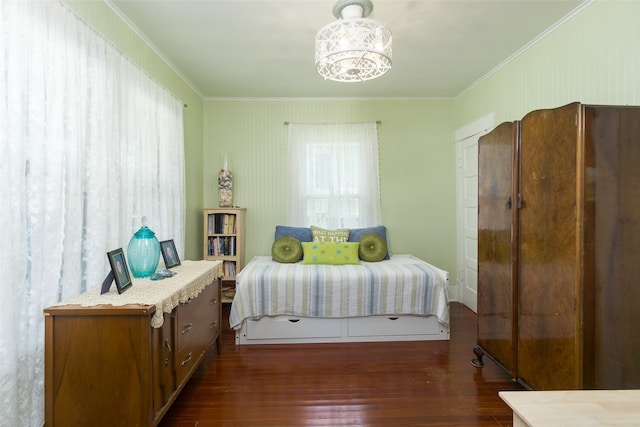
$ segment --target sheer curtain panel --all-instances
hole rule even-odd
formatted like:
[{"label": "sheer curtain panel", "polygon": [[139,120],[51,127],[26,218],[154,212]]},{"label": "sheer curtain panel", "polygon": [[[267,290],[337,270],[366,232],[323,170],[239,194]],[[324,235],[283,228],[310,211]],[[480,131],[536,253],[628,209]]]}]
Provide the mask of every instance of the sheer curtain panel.
[{"label": "sheer curtain panel", "polygon": [[299,226],[313,225],[330,228],[354,228],[380,225],[382,221],[381,216],[379,184],[379,164],[377,130],[377,123],[304,124],[289,123],[289,166],[288,221],[290,225]]},{"label": "sheer curtain panel", "polygon": [[127,245],[132,234],[140,225],[140,217],[145,215],[159,239],[173,238],[179,251],[183,252],[184,230],[184,165],[182,104],[58,1],[0,1],[0,180],[2,243],[0,249],[0,426],[42,426],[44,417],[44,326],[43,309],[65,298],[99,286],[109,270],[106,252]]}]

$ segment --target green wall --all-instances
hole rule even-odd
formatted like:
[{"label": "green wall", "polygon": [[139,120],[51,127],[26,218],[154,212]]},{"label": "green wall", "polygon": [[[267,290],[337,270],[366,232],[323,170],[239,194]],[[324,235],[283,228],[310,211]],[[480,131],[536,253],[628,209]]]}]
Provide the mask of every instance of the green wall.
[{"label": "green wall", "polygon": [[154,78],[189,106],[185,109],[185,142],[187,195],[186,258],[199,259],[202,255],[202,207],[217,207],[216,177],[226,151],[231,155],[230,165],[234,173],[234,204],[247,208],[247,258],[269,253],[274,225],[286,223],[286,186],[287,129],[283,122],[329,122],[382,120],[379,129],[383,222],[388,226],[391,249],[397,253],[410,252],[451,272],[450,284],[455,284],[455,189],[454,130],[493,112],[496,122],[519,119],[531,110],[554,107],[575,101],[597,104],[640,104],[640,24],[640,0],[599,0],[590,4],[491,75],[453,100],[298,100],[294,101],[258,100],[251,101],[204,100],[101,1],[67,1],[89,23],[111,40]]},{"label": "green wall", "polygon": [[491,112],[495,113],[496,124],[519,119],[530,111],[543,108],[551,108],[577,101],[588,104],[640,105],[640,0],[599,0],[590,4],[503,67],[456,100],[454,108],[455,114],[455,128],[460,127]]},{"label": "green wall", "polygon": [[318,123],[382,121],[378,128],[380,157],[380,179],[383,222],[388,228],[390,248],[394,253],[411,253],[450,271],[455,271],[455,171],[451,101],[395,101],[391,100],[345,101],[225,101],[207,100],[204,107],[205,162],[203,199],[207,207],[217,207],[217,173],[222,165],[225,151],[230,154],[230,168],[234,174],[234,204],[247,208],[246,260],[250,260],[253,256],[270,254],[275,225],[286,224],[287,188],[287,128],[284,122]]}]

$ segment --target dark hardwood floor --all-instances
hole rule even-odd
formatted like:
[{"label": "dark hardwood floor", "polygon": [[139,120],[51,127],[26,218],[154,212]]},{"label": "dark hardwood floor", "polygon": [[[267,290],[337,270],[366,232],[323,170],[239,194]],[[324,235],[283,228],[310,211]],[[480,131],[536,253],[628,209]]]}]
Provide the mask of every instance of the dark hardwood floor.
[{"label": "dark hardwood floor", "polygon": [[520,385],[511,381],[509,375],[486,357],[485,366],[479,369],[472,366],[470,360],[474,357],[472,349],[476,342],[476,315],[461,303],[451,303],[451,341],[334,344],[235,346],[233,331],[228,328],[228,304],[223,311],[223,324],[227,322],[223,331],[221,353],[210,352],[164,418],[159,427],[261,426],[453,426],[512,426],[512,412],[497,395],[500,390],[523,390]]}]

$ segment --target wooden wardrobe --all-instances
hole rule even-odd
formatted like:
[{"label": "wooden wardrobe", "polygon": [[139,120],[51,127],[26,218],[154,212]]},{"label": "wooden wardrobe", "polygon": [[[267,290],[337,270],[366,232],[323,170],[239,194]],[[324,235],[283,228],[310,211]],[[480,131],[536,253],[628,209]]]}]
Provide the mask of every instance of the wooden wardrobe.
[{"label": "wooden wardrobe", "polygon": [[478,245],[478,344],[475,348],[474,366],[482,366],[485,353],[507,369],[514,379],[535,390],[640,388],[640,217],[640,107],[596,106],[573,103],[559,108],[533,111],[517,122],[504,123],[479,140]]}]

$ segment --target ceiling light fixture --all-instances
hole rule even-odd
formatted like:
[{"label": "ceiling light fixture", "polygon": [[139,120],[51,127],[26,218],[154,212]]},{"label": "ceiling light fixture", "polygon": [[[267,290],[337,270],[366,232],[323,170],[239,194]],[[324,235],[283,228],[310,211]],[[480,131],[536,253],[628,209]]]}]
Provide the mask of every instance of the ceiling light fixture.
[{"label": "ceiling light fixture", "polygon": [[333,14],[338,20],[327,25],[318,31],[315,42],[315,52],[316,68],[319,74],[326,79],[342,82],[362,82],[381,76],[391,69],[392,61],[392,33],[382,22],[366,18],[373,11],[373,3],[369,0],[340,0],[333,6]]}]

